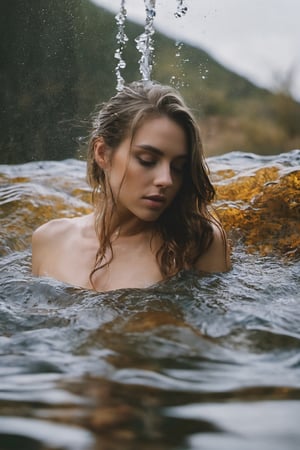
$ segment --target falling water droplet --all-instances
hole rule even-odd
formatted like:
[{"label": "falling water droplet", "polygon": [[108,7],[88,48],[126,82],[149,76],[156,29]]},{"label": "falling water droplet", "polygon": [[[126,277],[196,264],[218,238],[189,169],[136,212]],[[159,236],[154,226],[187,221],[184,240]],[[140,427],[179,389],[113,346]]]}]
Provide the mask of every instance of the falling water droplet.
[{"label": "falling water droplet", "polygon": [[118,32],[116,36],[118,47],[115,52],[114,56],[118,61],[115,71],[117,80],[117,90],[120,91],[123,89],[124,83],[124,79],[121,74],[121,70],[126,67],[126,63],[123,59],[123,50],[125,45],[128,40],[128,38],[125,32],[125,23],[127,15],[127,11],[125,7],[125,0],[121,0],[121,4],[119,13],[115,17],[116,22],[118,27]]},{"label": "falling water droplet", "polygon": [[181,55],[181,50],[183,46],[183,43],[180,41],[176,41],[175,45],[176,49],[175,57],[176,55],[176,57],[180,57]]},{"label": "falling water droplet", "polygon": [[139,36],[135,39],[136,45],[137,50],[141,53],[141,57],[139,61],[139,69],[142,76],[142,80],[146,81],[151,79],[152,66],[154,46],[153,48],[153,39],[154,29],[153,25],[154,19],[156,15],[155,6],[156,0],[144,0],[145,5],[146,17],[144,32]]},{"label": "falling water droplet", "polygon": [[208,60],[205,61],[200,63],[199,66],[199,74],[202,80],[207,80],[209,71],[206,65],[207,63],[208,65]]},{"label": "falling water droplet", "polygon": [[177,8],[175,13],[174,14],[176,18],[179,18],[185,15],[186,14],[188,9],[186,5],[185,4],[185,0],[177,0]]},{"label": "falling water droplet", "polygon": [[[176,63],[176,69],[178,73],[179,71],[179,76],[177,76],[177,80],[175,76],[173,76],[170,81],[174,85],[178,88],[183,87],[188,84],[183,80],[186,76],[185,72],[184,71],[184,67],[183,67],[185,63],[189,62],[189,59],[183,59]],[[185,0],[177,0],[177,6],[176,10],[174,14],[175,18],[180,18],[186,14],[188,9],[185,3],[186,3]],[[176,51],[175,55],[176,59],[181,57],[181,52],[183,45],[183,43],[177,41],[175,45],[176,45]]]},{"label": "falling water droplet", "polygon": [[182,50],[184,50],[184,46],[183,42],[179,41],[176,41],[175,44],[176,49],[175,56],[175,60],[176,62],[174,66],[173,65],[176,75],[171,76],[170,81],[171,84],[178,89],[189,86],[189,84],[186,79],[185,66],[184,68],[185,64],[186,64],[190,62],[189,58],[183,58],[182,55]]}]

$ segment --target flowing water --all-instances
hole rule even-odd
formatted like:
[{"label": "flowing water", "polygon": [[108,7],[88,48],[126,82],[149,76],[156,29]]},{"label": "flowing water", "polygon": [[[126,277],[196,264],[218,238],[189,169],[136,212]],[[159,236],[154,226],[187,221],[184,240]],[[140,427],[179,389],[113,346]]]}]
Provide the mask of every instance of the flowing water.
[{"label": "flowing water", "polygon": [[101,293],[77,289],[56,281],[31,277],[30,268],[30,235],[36,226],[54,217],[79,215],[90,211],[90,194],[85,182],[85,166],[82,161],[42,162],[0,167],[0,353],[0,450],[120,450],[192,450],[196,449],[215,450],[298,450],[300,443],[300,279],[299,245],[300,241],[300,150],[276,156],[264,157],[237,152],[208,159],[218,196],[215,205],[232,241],[233,270],[228,273],[198,276],[191,272],[181,273],[170,281],[145,289],[130,289]]},{"label": "flowing water", "polygon": [[137,49],[141,54],[139,62],[139,69],[142,76],[142,80],[147,81],[151,79],[152,66],[153,60],[153,53],[154,49],[153,45],[154,25],[154,21],[156,14],[155,3],[156,5],[156,0],[144,0],[145,6],[146,17],[144,29],[143,33],[135,39]]},{"label": "flowing water", "polygon": [[[144,81],[150,80],[153,66],[154,52],[154,41],[153,37],[155,32],[154,26],[154,22],[156,15],[156,0],[144,0],[145,12],[145,22],[143,32],[135,38],[136,48],[140,54],[139,65],[139,71]],[[128,41],[128,37],[125,32],[126,18],[127,20],[126,0],[121,0],[120,9],[118,13],[115,17],[117,26],[117,32],[116,37],[117,47],[114,56],[117,60],[115,71],[117,82],[116,90],[121,91],[125,82],[121,72],[126,66],[126,62],[123,58],[123,51]],[[185,0],[177,0],[174,15],[176,18],[180,18],[186,14],[188,9]],[[177,48],[176,57],[180,57],[180,50],[183,43],[176,43]],[[179,86],[178,82],[174,84],[174,79],[171,79],[171,83]],[[180,76],[185,77],[184,71]],[[183,79],[180,83],[184,84]]]},{"label": "flowing water", "polygon": [[115,71],[116,76],[117,80],[117,91],[121,91],[124,85],[125,80],[121,74],[121,70],[125,69],[126,63],[123,57],[123,51],[126,44],[128,40],[128,38],[125,32],[125,27],[127,12],[125,4],[125,0],[121,0],[120,11],[115,17],[118,30],[116,37],[116,39],[118,46],[117,50],[115,52],[114,56],[118,61]]}]

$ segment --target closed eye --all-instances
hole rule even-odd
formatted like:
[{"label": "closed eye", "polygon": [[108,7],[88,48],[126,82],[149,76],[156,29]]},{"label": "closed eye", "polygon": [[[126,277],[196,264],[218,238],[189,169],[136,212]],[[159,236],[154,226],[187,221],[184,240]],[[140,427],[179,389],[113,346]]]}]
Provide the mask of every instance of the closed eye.
[{"label": "closed eye", "polygon": [[154,160],[150,160],[144,159],[140,157],[137,157],[138,162],[143,166],[148,167],[153,167],[156,163],[156,161]]}]

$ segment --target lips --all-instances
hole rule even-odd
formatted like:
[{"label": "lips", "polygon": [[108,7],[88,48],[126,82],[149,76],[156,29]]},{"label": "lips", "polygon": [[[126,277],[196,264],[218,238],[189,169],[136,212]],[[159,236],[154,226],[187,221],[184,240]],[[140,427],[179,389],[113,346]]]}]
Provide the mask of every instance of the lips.
[{"label": "lips", "polygon": [[159,195],[151,195],[143,197],[148,200],[154,201],[155,202],[164,203],[166,200],[165,196]]},{"label": "lips", "polygon": [[150,208],[160,208],[164,205],[166,201],[166,197],[162,195],[156,194],[152,195],[142,197]]}]

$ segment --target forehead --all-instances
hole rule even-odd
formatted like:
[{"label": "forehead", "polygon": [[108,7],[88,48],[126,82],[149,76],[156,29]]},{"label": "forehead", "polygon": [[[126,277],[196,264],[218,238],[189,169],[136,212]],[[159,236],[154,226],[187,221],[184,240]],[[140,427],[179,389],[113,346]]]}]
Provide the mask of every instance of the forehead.
[{"label": "forehead", "polygon": [[142,146],[151,146],[156,148],[164,153],[166,152],[171,153],[175,156],[181,156],[187,154],[188,151],[187,146],[187,137],[184,128],[173,120],[165,116],[160,116],[162,117],[149,118],[144,121],[136,131],[132,141],[133,145]]}]

